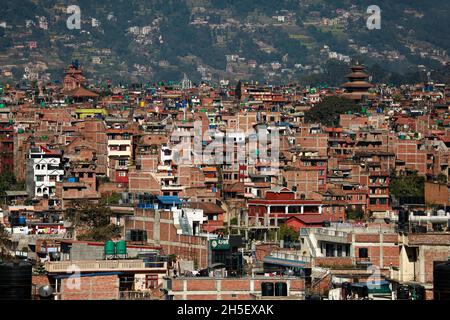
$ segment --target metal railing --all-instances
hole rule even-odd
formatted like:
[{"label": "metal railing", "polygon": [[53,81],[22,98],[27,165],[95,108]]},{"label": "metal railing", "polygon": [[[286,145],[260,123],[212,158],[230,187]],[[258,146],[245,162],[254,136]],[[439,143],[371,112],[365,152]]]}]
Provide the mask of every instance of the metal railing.
[{"label": "metal railing", "polygon": [[122,291],[120,292],[119,293],[119,300],[153,300],[152,296],[150,292],[132,291]]}]

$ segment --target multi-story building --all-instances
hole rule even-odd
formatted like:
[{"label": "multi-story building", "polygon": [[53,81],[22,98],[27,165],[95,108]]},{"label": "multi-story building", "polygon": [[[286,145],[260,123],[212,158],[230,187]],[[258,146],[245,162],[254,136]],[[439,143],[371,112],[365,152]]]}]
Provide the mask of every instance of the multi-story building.
[{"label": "multi-story building", "polygon": [[45,198],[54,197],[56,190],[56,183],[62,181],[64,175],[64,171],[62,163],[62,152],[59,150],[51,149],[46,146],[35,146],[30,148],[27,164],[27,190],[30,195],[37,198]]},{"label": "multi-story building", "polygon": [[133,141],[132,137],[133,131],[125,129],[116,129],[112,128],[107,130],[108,139],[107,144],[107,152],[108,156],[107,161],[107,175],[111,181],[127,185],[129,181],[128,175],[133,153],[132,141]]},{"label": "multi-story building", "polygon": [[14,129],[12,125],[8,123],[0,123],[0,173],[7,172],[13,172],[14,168]]}]

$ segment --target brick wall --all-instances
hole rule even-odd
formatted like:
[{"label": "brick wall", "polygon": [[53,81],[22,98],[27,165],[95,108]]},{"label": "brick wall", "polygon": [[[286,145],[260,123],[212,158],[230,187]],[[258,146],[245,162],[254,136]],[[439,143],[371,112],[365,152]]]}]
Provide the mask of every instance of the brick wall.
[{"label": "brick wall", "polygon": [[315,258],[314,261],[316,266],[347,266],[352,265],[352,258],[350,257],[325,257],[321,258]]},{"label": "brick wall", "polygon": [[[261,295],[261,284],[264,282],[282,282],[287,283],[288,289],[288,295],[297,295],[304,291],[305,288],[303,279],[288,278],[231,278],[213,279],[211,278],[180,278],[172,280],[172,291],[174,295],[174,300],[181,300],[185,299],[190,300],[250,300],[254,294]],[[183,290],[186,286],[187,290]]]},{"label": "brick wall", "polygon": [[449,195],[448,188],[446,184],[439,184],[435,183],[425,182],[425,199],[426,203],[445,205],[449,206]]},{"label": "brick wall", "polygon": [[125,230],[138,229],[147,231],[147,238],[150,244],[156,244],[161,246],[163,254],[169,255],[173,254],[177,255],[180,259],[197,262],[199,268],[205,268],[208,264],[208,243],[206,238],[194,236],[178,235],[177,230],[173,222],[173,218],[171,212],[160,211],[159,219],[154,210],[150,210],[136,209],[135,216],[127,218],[125,225]]},{"label": "brick wall", "polygon": [[[83,277],[76,279],[64,279],[61,281],[60,296],[61,300],[114,300],[119,298],[119,280],[117,275],[110,275],[108,276]],[[71,288],[71,285],[77,280],[81,281],[79,288]]]},{"label": "brick wall", "polygon": [[439,246],[434,247],[430,246],[423,247],[419,248],[423,251],[423,256],[422,254],[424,266],[425,282],[428,283],[432,283],[433,281],[434,265],[434,261],[447,261],[450,254],[450,242],[449,245],[445,247]]}]

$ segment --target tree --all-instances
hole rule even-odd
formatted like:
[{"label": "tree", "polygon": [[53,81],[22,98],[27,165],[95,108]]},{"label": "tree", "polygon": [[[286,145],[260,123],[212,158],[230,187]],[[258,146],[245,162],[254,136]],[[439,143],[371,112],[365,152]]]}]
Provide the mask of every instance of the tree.
[{"label": "tree", "polygon": [[102,197],[99,202],[99,204],[104,206],[109,205],[117,205],[119,204],[119,200],[121,200],[121,194],[114,192],[112,194],[105,196],[107,197]]},{"label": "tree", "polygon": [[361,206],[357,206],[356,208],[351,208],[347,210],[347,219],[350,220],[362,220],[364,217],[364,211]]},{"label": "tree", "polygon": [[298,240],[299,236],[299,233],[297,232],[291,227],[285,224],[281,224],[279,227],[279,239],[283,239],[287,238],[291,240],[291,241],[295,241]]},{"label": "tree", "polygon": [[238,81],[235,91],[236,99],[237,97],[238,101],[241,101],[242,95],[242,83],[239,79],[239,83]]},{"label": "tree", "polygon": [[308,122],[319,122],[326,126],[337,126],[339,123],[340,115],[348,112],[352,112],[354,113],[359,111],[359,106],[353,101],[345,98],[334,96],[326,97],[319,103],[313,107],[305,113],[305,120]]},{"label": "tree", "polygon": [[[25,187],[23,183],[19,183],[14,175],[11,171],[5,171],[0,174],[0,196],[4,196],[6,191],[11,190],[15,191],[19,190],[23,190]],[[3,197],[0,197],[0,202],[4,200]]]},{"label": "tree", "polygon": [[8,253],[8,245],[10,242],[9,234],[7,232],[4,225],[0,223],[0,258],[5,258],[9,256]]},{"label": "tree", "polygon": [[[97,241],[105,241],[120,235],[120,231],[118,227],[110,223],[111,210],[104,205],[100,204],[92,204],[94,203],[78,200],[74,200],[70,209],[66,210],[65,218],[72,223],[72,227],[76,232],[76,229],[82,227],[88,230],[77,238],[81,239]],[[73,236],[77,239],[76,235]]]},{"label": "tree", "polygon": [[[297,241],[299,237],[299,233],[297,232],[291,227],[285,224],[281,224],[279,225],[278,234],[278,240],[290,239],[290,241]],[[269,233],[269,239],[274,240],[276,240],[275,235],[276,231],[274,230],[270,230]]]},{"label": "tree", "polygon": [[389,185],[391,195],[393,195],[396,199],[407,198],[424,198],[424,188],[425,178],[422,176],[418,176],[416,172],[409,172],[403,175],[395,176],[391,177],[390,187]]}]

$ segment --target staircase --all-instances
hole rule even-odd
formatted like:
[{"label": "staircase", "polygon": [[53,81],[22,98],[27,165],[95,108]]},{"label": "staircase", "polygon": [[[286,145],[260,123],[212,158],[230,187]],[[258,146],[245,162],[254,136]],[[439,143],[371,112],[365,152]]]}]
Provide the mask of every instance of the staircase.
[{"label": "staircase", "polygon": [[181,227],[182,231],[184,235],[192,235],[193,233],[192,228],[187,217],[187,216],[180,215],[179,222],[181,223],[179,223]]}]

